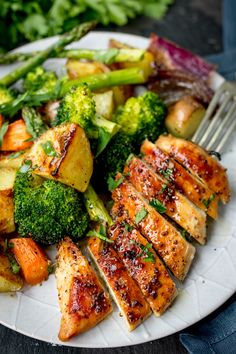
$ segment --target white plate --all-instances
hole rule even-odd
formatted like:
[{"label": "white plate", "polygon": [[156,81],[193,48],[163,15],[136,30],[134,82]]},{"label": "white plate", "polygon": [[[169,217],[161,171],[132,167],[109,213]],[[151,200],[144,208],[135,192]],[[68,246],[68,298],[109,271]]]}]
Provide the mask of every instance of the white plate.
[{"label": "white plate", "polygon": [[[171,308],[167,310],[165,314],[159,318],[152,316],[134,331],[129,333],[122,318],[120,316],[116,305],[111,316],[93,329],[72,339],[68,342],[63,344],[69,346],[95,348],[124,346],[142,343],[170,335],[195,323],[216,309],[228,299],[236,291],[236,220],[235,216],[236,204],[235,192],[236,188],[236,133],[231,137],[231,143],[223,157],[222,164],[227,167],[232,193],[232,198],[229,204],[219,209],[219,220],[213,223],[209,222],[207,246],[197,246],[197,254],[192,267],[184,283],[180,285],[180,292]],[[23,291],[14,295],[6,294],[0,294],[0,323],[14,330],[34,338],[57,344],[62,344],[57,338],[60,320],[60,314],[58,308],[55,278],[51,274],[50,279],[40,286],[30,287],[26,286]],[[146,38],[125,34],[106,32],[92,32],[81,40],[78,45],[73,44],[73,47],[94,48],[106,48],[109,38],[114,38],[141,48],[145,48],[148,42]],[[48,38],[25,46],[20,48],[20,51],[32,51],[44,49],[56,39]],[[46,63],[48,68],[60,70],[63,60],[51,60]],[[217,87],[224,79],[215,73],[212,78],[212,86]],[[15,66],[11,65],[7,68],[0,67],[1,76]]]}]

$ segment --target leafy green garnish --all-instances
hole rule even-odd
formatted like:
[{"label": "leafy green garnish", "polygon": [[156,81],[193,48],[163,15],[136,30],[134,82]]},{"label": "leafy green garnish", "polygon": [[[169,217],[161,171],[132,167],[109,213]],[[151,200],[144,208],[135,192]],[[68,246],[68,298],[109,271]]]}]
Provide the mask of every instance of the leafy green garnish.
[{"label": "leafy green garnish", "polygon": [[160,172],[167,180],[171,178],[173,175],[173,170],[172,168],[169,168],[165,169],[161,169]]},{"label": "leafy green garnish", "polygon": [[19,170],[21,173],[25,173],[29,172],[32,168],[32,161],[30,160],[25,160],[23,164],[20,168]]},{"label": "leafy green garnish", "polygon": [[20,270],[20,266],[19,265],[13,256],[9,251],[11,249],[15,246],[7,240],[9,239],[5,239],[4,244],[4,254],[8,257],[13,274],[18,274]]},{"label": "leafy green garnish", "polygon": [[147,216],[148,212],[143,206],[137,214],[136,213],[135,219],[135,223],[138,224]]},{"label": "leafy green garnish", "polygon": [[161,189],[158,194],[159,194],[163,193],[168,186],[168,184],[163,184]]},{"label": "leafy green garnish", "polygon": [[128,232],[132,231],[133,227],[133,226],[126,223],[125,224],[125,230]]},{"label": "leafy green garnish", "polygon": [[0,148],[2,145],[4,136],[6,133],[8,129],[9,124],[6,120],[1,127],[0,130]]},{"label": "leafy green garnish", "polygon": [[52,274],[55,273],[55,264],[51,263],[48,265],[48,274]]},{"label": "leafy green garnish", "polygon": [[165,213],[167,209],[158,199],[153,199],[148,203],[153,207],[160,213]]},{"label": "leafy green garnish", "polygon": [[153,263],[155,262],[155,258],[153,254],[150,250],[151,248],[152,250],[152,245],[149,243],[148,243],[145,245],[139,243],[132,239],[128,242],[131,244],[135,245],[141,249],[143,251],[137,255],[137,259],[138,258],[142,257],[143,261],[147,262],[151,262]]},{"label": "leafy green garnish", "polygon": [[54,157],[58,157],[60,156],[55,150],[51,141],[46,141],[45,143],[41,143],[41,146],[47,156]]},{"label": "leafy green garnish", "polygon": [[215,197],[215,193],[214,193],[212,194],[211,194],[208,200],[202,199],[202,202],[206,208],[207,210],[210,204],[214,199]]},{"label": "leafy green garnish", "polygon": [[105,236],[99,232],[96,231],[96,230],[92,230],[88,232],[86,236],[89,237],[96,237],[100,239],[109,243],[113,243],[114,241],[110,239],[106,236]]},{"label": "leafy green garnish", "polygon": [[107,184],[108,182],[108,187],[109,191],[111,191],[118,187],[123,181],[124,180],[123,176],[118,179],[117,181],[115,180],[110,176],[108,179]]}]

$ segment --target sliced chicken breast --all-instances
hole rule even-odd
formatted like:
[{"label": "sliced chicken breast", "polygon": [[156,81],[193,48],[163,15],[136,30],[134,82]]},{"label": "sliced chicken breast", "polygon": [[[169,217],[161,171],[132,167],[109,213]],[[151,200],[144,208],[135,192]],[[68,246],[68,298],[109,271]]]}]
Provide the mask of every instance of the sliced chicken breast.
[{"label": "sliced chicken breast", "polygon": [[217,219],[218,215],[218,196],[215,195],[213,199],[214,192],[207,185],[191,174],[181,165],[173,159],[166,153],[152,143],[146,140],[141,147],[141,152],[142,152],[144,161],[149,164],[156,173],[164,177],[167,183],[171,183],[177,188],[179,192],[183,194],[191,201],[200,208],[205,211],[210,216],[214,219]]},{"label": "sliced chicken breast", "polygon": [[188,232],[200,243],[204,245],[206,238],[206,213],[196,206],[183,195],[177,191],[174,185],[170,183],[167,183],[160,177],[143,161],[137,157],[133,157],[127,164],[124,170],[124,174],[129,182],[135,187],[137,191],[141,193],[160,213],[165,213]]},{"label": "sliced chicken breast", "polygon": [[125,220],[124,222],[118,222],[111,227],[110,234],[111,239],[115,241],[114,246],[118,251],[130,274],[137,282],[151,308],[156,316],[160,316],[172,302],[177,294],[177,291],[174,283],[163,264],[151,247],[147,240],[142,236],[138,230],[133,227],[130,221]]},{"label": "sliced chicken breast", "polygon": [[168,153],[169,155],[175,159],[191,172],[194,175],[206,183],[210,189],[211,189],[219,196],[223,203],[227,203],[230,198],[230,190],[227,176],[226,171],[216,159],[211,156],[203,149],[199,146],[189,141],[182,139],[174,137],[171,135],[166,136],[161,135],[156,142],[156,146]]},{"label": "sliced chicken breast", "polygon": [[112,312],[112,306],[108,295],[104,290],[94,271],[93,270],[86,259],[76,245],[72,242],[70,238],[66,237],[59,245],[57,257],[57,262],[56,277],[58,293],[59,305],[62,315],[59,334],[59,339],[63,341],[67,341],[73,336],[88,330],[96,325]]},{"label": "sliced chicken breast", "polygon": [[[138,229],[153,245],[167,266],[178,279],[183,280],[186,275],[191,264],[195,253],[195,248],[181,236],[180,232],[176,228],[145,201],[145,200],[126,179],[124,179],[117,188],[113,190],[112,197],[115,202],[111,212],[114,218],[119,221],[129,218],[135,224]],[[122,180],[122,175],[117,173],[117,180]]]},{"label": "sliced chicken breast", "polygon": [[150,308],[137,284],[129,274],[123,262],[118,254],[111,245],[95,237],[91,237],[88,242],[88,249],[101,274],[105,280],[114,299],[121,312],[122,316],[125,320],[130,331],[133,330],[144,320],[151,314]]}]

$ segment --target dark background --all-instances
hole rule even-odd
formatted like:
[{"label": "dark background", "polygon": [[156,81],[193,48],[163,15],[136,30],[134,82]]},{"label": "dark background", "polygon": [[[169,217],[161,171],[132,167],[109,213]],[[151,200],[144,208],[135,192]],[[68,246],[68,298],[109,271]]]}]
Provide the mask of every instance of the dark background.
[{"label": "dark background", "polygon": [[[155,32],[170,39],[187,48],[201,55],[206,55],[220,52],[222,48],[221,0],[176,0],[175,5],[173,5],[163,21],[158,21],[148,18],[142,17],[132,21],[126,26],[117,28],[114,26],[109,27],[110,30],[136,34],[148,37],[151,32]],[[141,345],[130,347],[111,349],[80,349],[56,346],[26,337],[0,325],[0,354],[49,354],[53,353],[64,354],[73,354],[77,353],[86,354],[100,354],[104,353],[121,354],[121,353],[130,354],[143,353],[150,354],[154,353],[163,354],[179,354],[186,353],[186,351],[179,341],[179,335],[177,334],[155,341]],[[100,31],[104,28],[98,28]]]}]

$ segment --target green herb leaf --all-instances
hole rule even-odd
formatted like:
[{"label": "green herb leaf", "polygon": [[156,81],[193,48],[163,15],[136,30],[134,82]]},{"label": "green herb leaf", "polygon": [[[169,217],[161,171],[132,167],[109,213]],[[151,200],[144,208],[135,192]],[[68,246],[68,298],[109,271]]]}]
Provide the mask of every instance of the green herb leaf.
[{"label": "green herb leaf", "polygon": [[148,213],[148,212],[143,206],[137,214],[136,213],[135,219],[135,223],[137,224],[141,222],[146,216]]},{"label": "green herb leaf", "polygon": [[168,186],[168,184],[163,184],[161,189],[158,194],[162,194]]},{"label": "green herb leaf", "polygon": [[128,232],[132,231],[133,227],[133,226],[126,223],[125,224],[125,230]]},{"label": "green herb leaf", "polygon": [[8,129],[9,124],[6,120],[1,127],[0,130],[0,148],[2,145],[4,136],[6,133]]},{"label": "green herb leaf", "polygon": [[24,151],[26,150],[22,150],[14,153],[11,153],[8,157],[9,159],[13,159],[17,158],[26,152]]},{"label": "green herb leaf", "polygon": [[215,198],[215,193],[214,193],[212,194],[211,194],[208,200],[202,199],[202,202],[206,208],[207,210],[210,204]]},{"label": "green herb leaf", "polygon": [[123,181],[124,180],[123,176],[118,179],[117,181],[115,180],[110,176],[108,179],[107,184],[108,182],[108,187],[109,191],[111,191],[118,187]]},{"label": "green herb leaf", "polygon": [[115,58],[119,52],[120,51],[116,48],[111,48],[108,50],[100,51],[96,53],[95,52],[94,59],[96,61],[98,61],[108,65],[113,63]]},{"label": "green herb leaf", "polygon": [[45,143],[41,143],[41,146],[47,156],[54,157],[60,157],[60,156],[55,150],[51,141],[46,141]]},{"label": "green herb leaf", "polygon": [[48,274],[52,274],[55,273],[55,264],[51,263],[48,265]]},{"label": "green herb leaf", "polygon": [[166,212],[167,210],[167,208],[157,199],[153,199],[148,203],[153,207],[160,213],[161,213],[161,214]]},{"label": "green herb leaf", "polygon": [[173,170],[172,168],[168,168],[166,169],[161,169],[160,172],[168,181],[172,176],[173,178]]},{"label": "green herb leaf", "polygon": [[89,237],[96,237],[100,239],[109,243],[113,243],[114,241],[105,236],[98,232],[94,230],[92,230],[88,232],[86,236]]}]

